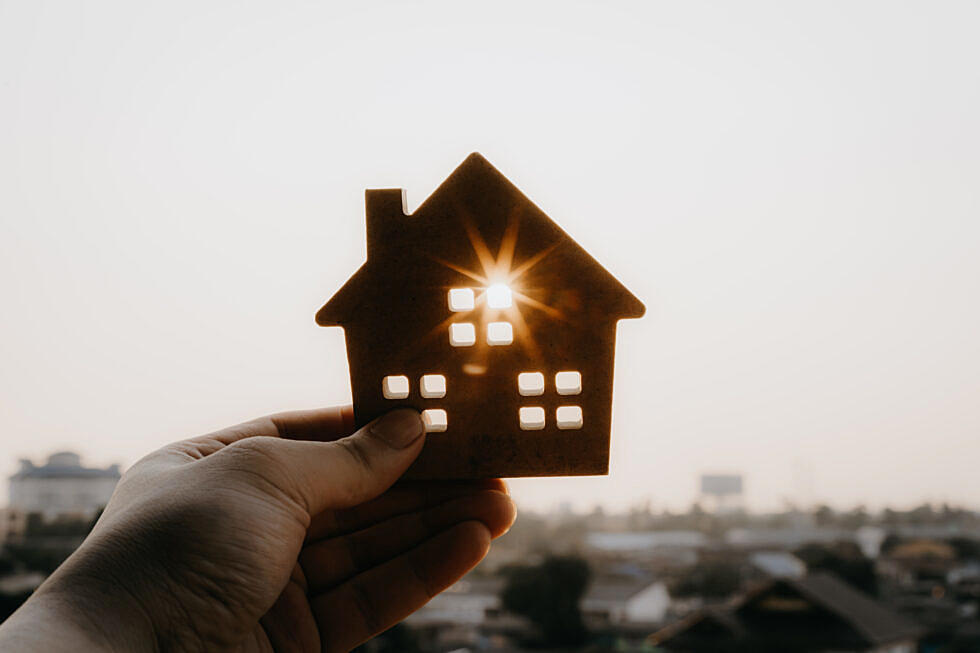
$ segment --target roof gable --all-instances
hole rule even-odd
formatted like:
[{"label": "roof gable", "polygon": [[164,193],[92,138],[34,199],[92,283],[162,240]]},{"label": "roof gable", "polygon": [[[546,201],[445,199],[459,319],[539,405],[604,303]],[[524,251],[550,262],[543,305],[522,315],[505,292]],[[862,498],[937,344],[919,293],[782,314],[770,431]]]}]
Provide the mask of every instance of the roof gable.
[{"label": "roof gable", "polygon": [[805,643],[815,648],[847,649],[876,647],[893,643],[916,640],[923,632],[918,625],[895,613],[831,574],[819,572],[798,579],[788,578],[767,581],[732,606],[704,609],[653,634],[650,642],[682,647],[688,643],[698,650],[707,650],[708,643],[726,642],[741,650],[758,650],[765,646],[780,646],[782,651]]},{"label": "roof gable", "polygon": [[607,319],[635,318],[644,314],[643,304],[483,157],[474,152],[409,216],[404,212],[404,195],[402,189],[366,190],[368,260],[317,313],[317,323],[323,326],[343,325],[373,306],[391,289],[392,271],[398,271],[401,281],[434,282],[447,275],[469,285],[484,286],[503,280],[523,288],[536,303],[549,304],[547,297],[535,298],[534,293],[542,288],[572,287],[587,290],[582,299]]},{"label": "roof gable", "polygon": [[873,644],[883,644],[901,639],[917,637],[921,632],[918,625],[892,611],[830,573],[816,572],[802,578],[783,581],[794,586],[803,595],[810,598],[847,621]]},{"label": "roof gable", "polygon": [[757,608],[791,612],[795,610],[794,600],[813,609],[825,611],[853,630],[868,645],[878,645],[917,637],[920,633],[918,626],[890,610],[831,574],[817,571],[802,578],[782,578],[768,583],[752,594],[734,612],[742,619]]}]

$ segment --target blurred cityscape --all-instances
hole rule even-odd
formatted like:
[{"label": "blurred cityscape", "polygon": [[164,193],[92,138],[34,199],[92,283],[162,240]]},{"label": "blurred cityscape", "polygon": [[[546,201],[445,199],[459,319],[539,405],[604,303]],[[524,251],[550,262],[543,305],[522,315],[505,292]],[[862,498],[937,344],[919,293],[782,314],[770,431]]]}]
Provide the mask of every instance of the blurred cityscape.
[{"label": "blurred cityscape", "polygon": [[[686,512],[655,511],[645,504],[617,514],[597,508],[585,515],[566,508],[545,514],[522,511],[510,532],[495,543],[488,558],[473,571],[404,622],[361,647],[364,652],[382,652],[657,651],[871,651],[879,653],[944,653],[980,651],[980,514],[957,506],[924,504],[913,509],[871,512],[859,506],[843,512],[822,506],[761,514],[747,511],[742,502],[743,478],[733,474],[701,476],[699,498]],[[120,477],[119,467],[87,468],[76,453],[60,451],[39,465],[25,459],[9,480],[10,499],[0,521],[0,618],[5,619],[84,540]]]}]

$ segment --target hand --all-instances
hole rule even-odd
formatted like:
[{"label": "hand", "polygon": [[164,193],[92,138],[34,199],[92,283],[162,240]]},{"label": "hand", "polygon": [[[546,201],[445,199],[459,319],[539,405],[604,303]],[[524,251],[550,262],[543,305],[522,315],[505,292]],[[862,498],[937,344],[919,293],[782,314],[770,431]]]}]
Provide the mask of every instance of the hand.
[{"label": "hand", "polygon": [[392,412],[346,438],[353,422],[350,407],[275,415],[167,446],[141,460],[124,475],[100,520],[84,543],[0,629],[0,650],[45,651],[113,650],[124,651],[346,651],[401,620],[466,573],[486,555],[491,539],[504,533],[514,519],[514,509],[501,480],[446,483],[395,483],[421,450],[425,437],[419,416],[409,409]]}]

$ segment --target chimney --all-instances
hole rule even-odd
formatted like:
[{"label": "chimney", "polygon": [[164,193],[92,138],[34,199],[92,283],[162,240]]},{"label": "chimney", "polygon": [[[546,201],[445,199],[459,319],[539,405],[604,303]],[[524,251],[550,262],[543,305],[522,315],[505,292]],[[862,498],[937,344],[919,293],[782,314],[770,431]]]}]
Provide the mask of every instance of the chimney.
[{"label": "chimney", "polygon": [[367,234],[367,254],[369,259],[384,249],[388,244],[397,240],[397,236],[403,227],[406,216],[405,211],[405,189],[367,189],[365,193],[365,199]]}]

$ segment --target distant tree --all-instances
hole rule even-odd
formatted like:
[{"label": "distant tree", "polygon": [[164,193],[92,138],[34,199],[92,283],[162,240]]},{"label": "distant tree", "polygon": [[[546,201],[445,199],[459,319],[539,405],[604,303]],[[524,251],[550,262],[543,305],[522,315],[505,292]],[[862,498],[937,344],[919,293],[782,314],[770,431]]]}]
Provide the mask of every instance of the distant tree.
[{"label": "distant tree", "polygon": [[826,505],[819,505],[814,512],[814,519],[817,525],[822,527],[835,525],[834,524],[836,520],[836,515],[833,509]]},{"label": "distant tree", "polygon": [[858,505],[855,508],[841,516],[839,521],[843,527],[851,530],[855,530],[863,526],[868,525],[871,521],[871,517],[864,505]]},{"label": "distant tree", "polygon": [[904,539],[897,535],[893,534],[888,534],[881,543],[879,551],[884,555],[889,554],[893,549],[904,541]]},{"label": "distant tree", "polygon": [[719,561],[696,565],[680,578],[671,590],[671,594],[678,597],[700,597],[715,600],[728,598],[740,589],[742,580],[741,569],[737,564]]},{"label": "distant tree", "polygon": [[400,623],[354,649],[355,653],[421,653],[417,635],[408,627]]},{"label": "distant tree", "polygon": [[955,550],[958,559],[962,561],[980,561],[980,542],[971,538],[963,537],[953,537],[946,542]]},{"label": "distant tree", "polygon": [[890,508],[885,508],[882,513],[882,521],[884,525],[891,526],[898,525],[903,522],[901,513],[897,512]]},{"label": "distant tree", "polygon": [[17,566],[17,561],[6,551],[0,550],[0,577],[5,576],[14,572]]},{"label": "distant tree", "polygon": [[872,561],[865,557],[855,544],[848,542],[841,542],[830,545],[816,544],[808,544],[796,550],[794,554],[804,562],[810,571],[825,571],[833,573],[854,587],[872,596],[876,596],[878,592],[877,579]]},{"label": "distant tree", "polygon": [[588,640],[588,633],[581,616],[579,602],[587,587],[590,576],[588,565],[585,560],[574,556],[548,556],[541,564],[530,566],[511,566],[507,572],[507,581],[501,596],[503,607],[510,611],[528,618],[540,629],[543,638],[542,645],[548,647],[561,647],[580,646]]},{"label": "distant tree", "polygon": [[0,624],[4,621],[26,601],[30,596],[32,592],[26,592],[15,595],[5,594],[0,593]]},{"label": "distant tree", "polygon": [[910,520],[912,523],[921,524],[935,523],[937,516],[931,505],[927,503],[925,503],[911,510],[909,514]]}]

